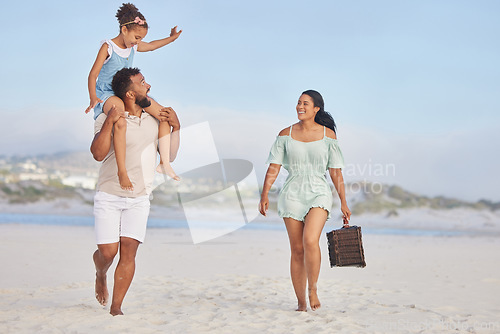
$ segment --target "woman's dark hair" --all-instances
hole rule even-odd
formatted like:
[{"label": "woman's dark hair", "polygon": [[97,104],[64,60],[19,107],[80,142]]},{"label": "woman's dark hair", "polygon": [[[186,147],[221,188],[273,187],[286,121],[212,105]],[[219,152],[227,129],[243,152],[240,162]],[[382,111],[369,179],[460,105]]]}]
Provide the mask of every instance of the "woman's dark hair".
[{"label": "woman's dark hair", "polygon": [[112,80],[112,89],[116,96],[123,100],[124,100],[125,96],[129,89],[132,84],[131,77],[136,75],[140,73],[140,70],[137,68],[123,68],[117,72],[114,76]]},{"label": "woman's dark hair", "polygon": [[330,113],[324,110],[324,102],[323,98],[320,93],[314,90],[307,90],[301,93],[307,95],[312,98],[315,107],[319,107],[321,109],[317,113],[315,117],[315,122],[319,124],[327,127],[331,129],[336,133],[336,125],[334,120]]},{"label": "woman's dark hair", "polygon": [[148,25],[145,18],[139,11],[137,7],[131,3],[123,3],[121,7],[118,10],[115,16],[118,20],[120,27],[120,31],[122,26],[125,26],[128,30],[135,29],[138,27],[143,27],[148,29]]}]

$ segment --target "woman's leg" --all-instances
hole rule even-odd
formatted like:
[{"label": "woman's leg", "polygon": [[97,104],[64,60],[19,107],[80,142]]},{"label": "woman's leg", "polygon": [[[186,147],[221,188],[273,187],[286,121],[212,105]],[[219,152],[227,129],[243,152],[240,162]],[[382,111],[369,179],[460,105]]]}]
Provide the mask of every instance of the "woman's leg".
[{"label": "woman's leg", "polygon": [[[119,182],[122,189],[130,191],[133,191],[133,186],[128,176],[125,163],[126,159],[126,133],[127,123],[124,118],[120,118],[114,125],[113,138],[113,142],[118,171]],[[107,99],[103,107],[103,112],[107,115],[108,111],[114,106],[120,111],[124,111],[125,107],[123,102],[119,97],[113,96]]]},{"label": "woman's leg", "polygon": [[[167,175],[175,180],[179,181],[180,179],[176,174],[170,164],[170,138],[171,128],[169,123],[160,121],[159,126],[159,134],[158,136],[159,142],[158,142],[160,158],[160,163],[157,167],[156,171]],[[159,112],[163,107],[156,102],[155,100],[151,99],[151,106],[144,110],[154,117],[159,120]]]},{"label": "woman's leg", "polygon": [[292,282],[298,302],[297,311],[307,311],[306,290],[307,278],[304,258],[303,235],[304,223],[300,221],[290,218],[283,218],[287,229],[290,243],[291,255],[290,269]]},{"label": "woman's leg", "polygon": [[319,244],[319,240],[328,215],[327,211],[321,208],[311,208],[304,221],[303,243],[305,255],[305,266],[307,274],[309,298],[310,306],[312,310],[319,309],[321,305],[317,295],[317,283],[319,275],[321,262],[321,253]]}]

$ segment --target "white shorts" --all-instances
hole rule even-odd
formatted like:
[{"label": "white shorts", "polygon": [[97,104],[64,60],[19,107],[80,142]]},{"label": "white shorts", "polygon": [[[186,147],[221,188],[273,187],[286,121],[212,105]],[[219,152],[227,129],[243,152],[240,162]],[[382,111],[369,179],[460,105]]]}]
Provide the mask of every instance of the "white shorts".
[{"label": "white shorts", "polygon": [[98,191],[94,197],[94,209],[96,242],[98,244],[103,244],[116,243],[120,241],[120,237],[130,237],[142,243],[145,237],[147,221],[150,209],[150,203],[148,195],[132,198],[122,197]]}]

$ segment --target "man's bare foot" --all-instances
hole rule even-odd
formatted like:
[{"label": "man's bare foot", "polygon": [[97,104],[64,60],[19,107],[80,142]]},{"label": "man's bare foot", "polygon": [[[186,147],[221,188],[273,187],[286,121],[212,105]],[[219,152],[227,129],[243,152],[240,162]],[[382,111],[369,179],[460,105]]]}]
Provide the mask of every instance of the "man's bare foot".
[{"label": "man's bare foot", "polygon": [[303,312],[307,312],[307,304],[304,300],[304,303],[300,303],[299,301],[296,311]]},{"label": "man's bare foot", "polygon": [[102,277],[100,277],[96,272],[95,291],[95,296],[97,300],[102,306],[106,306],[109,298],[109,294],[107,288],[106,280],[106,276]]},{"label": "man's bare foot", "polygon": [[161,163],[157,166],[156,170],[158,173],[165,174],[171,178],[177,181],[180,181],[180,179],[170,165],[166,165],[162,163]]},{"label": "man's bare foot", "polygon": [[309,300],[311,309],[314,311],[320,308],[321,306],[321,304],[318,298],[317,293],[317,288],[310,288],[308,289],[309,295]]},{"label": "man's bare foot", "polygon": [[122,312],[120,307],[115,307],[111,306],[110,310],[110,314],[114,316],[119,315],[123,315],[123,312]]},{"label": "man's bare foot", "polygon": [[119,171],[118,173],[119,181],[121,188],[125,190],[130,191],[132,192],[134,189],[132,184],[128,176],[128,174],[125,170],[124,172]]},{"label": "man's bare foot", "polygon": [[[107,287],[107,283],[106,274],[102,275],[101,275],[96,272],[95,291],[95,296],[97,300],[102,306],[106,306],[109,298],[109,295]],[[97,251],[94,254],[94,262],[96,261]]]}]

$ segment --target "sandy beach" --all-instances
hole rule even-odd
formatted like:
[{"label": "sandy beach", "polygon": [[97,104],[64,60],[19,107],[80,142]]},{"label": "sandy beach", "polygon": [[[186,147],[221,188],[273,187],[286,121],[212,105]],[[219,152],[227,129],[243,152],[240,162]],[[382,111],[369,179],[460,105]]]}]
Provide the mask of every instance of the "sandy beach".
[{"label": "sandy beach", "polygon": [[[329,268],[325,236],[321,241],[323,261],[319,282],[319,296],[323,306],[318,311],[294,312],[296,302],[289,276],[289,250],[286,232],[242,229],[208,242],[194,245],[187,229],[149,229],[145,243],[139,249],[136,274],[123,305],[124,316],[112,317],[107,307],[100,306],[94,298],[94,270],[91,255],[95,249],[93,227],[80,227],[1,224],[0,229],[0,261],[2,268],[0,291],[0,333],[328,333],[500,333],[500,304],[497,299],[500,294],[500,237],[469,237],[403,236],[368,234],[363,235],[367,268]],[[107,278],[111,289],[112,276]]]}]

